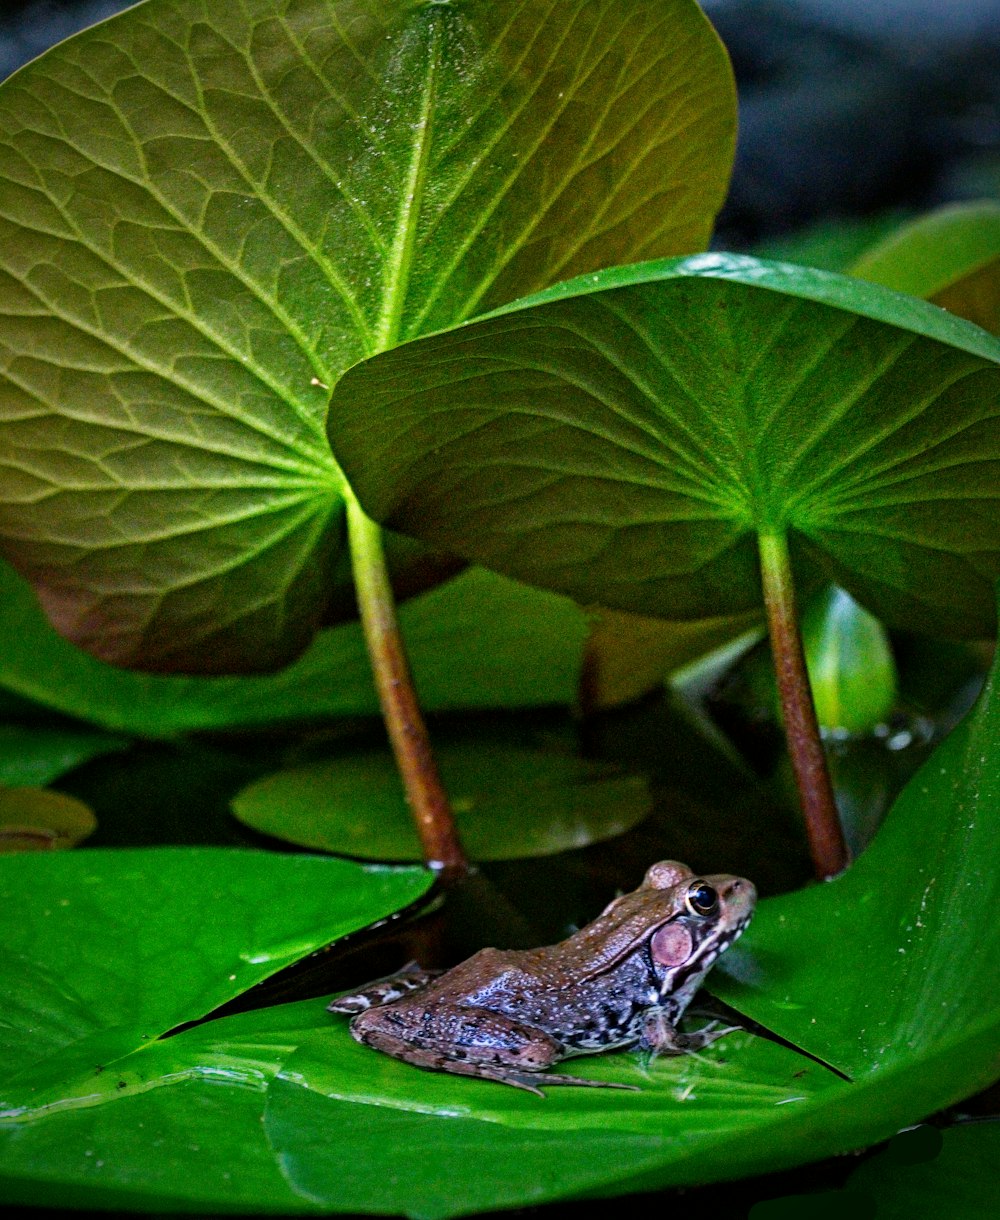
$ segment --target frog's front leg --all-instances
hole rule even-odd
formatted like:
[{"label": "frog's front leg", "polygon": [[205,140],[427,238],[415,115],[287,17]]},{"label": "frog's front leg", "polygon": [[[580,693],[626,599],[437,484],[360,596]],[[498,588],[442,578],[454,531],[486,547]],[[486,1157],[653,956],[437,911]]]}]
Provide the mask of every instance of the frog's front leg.
[{"label": "frog's front leg", "polygon": [[658,1055],[678,1055],[695,1053],[727,1034],[739,1030],[740,1026],[729,1026],[718,1028],[719,1022],[715,1021],[692,1033],[684,1033],[671,1024],[664,1008],[650,1008],[646,1014],[639,1049],[654,1057]]},{"label": "frog's front leg", "polygon": [[539,1079],[537,1074],[562,1059],[566,1052],[562,1044],[545,1031],[492,1010],[443,1002],[431,1005],[405,1002],[367,1009],[353,1018],[349,1030],[357,1041],[417,1067],[505,1083],[544,1097],[537,1083],[602,1087],[633,1087],[555,1074]]},{"label": "frog's front leg", "polygon": [[338,997],[328,1005],[327,1011],[352,1015],[360,1013],[374,1007],[378,1007],[393,1003],[407,995],[424,987],[442,974],[442,970],[424,970],[417,963],[411,961],[399,971],[382,979],[374,981],[358,991]]}]

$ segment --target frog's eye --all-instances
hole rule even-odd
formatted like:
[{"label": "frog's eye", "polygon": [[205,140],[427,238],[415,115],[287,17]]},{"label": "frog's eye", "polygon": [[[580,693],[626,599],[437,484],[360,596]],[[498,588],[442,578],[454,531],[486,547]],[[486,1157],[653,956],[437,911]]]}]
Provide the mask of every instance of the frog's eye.
[{"label": "frog's eye", "polygon": [[704,917],[709,916],[717,912],[719,907],[719,896],[716,890],[704,882],[700,881],[692,884],[689,888],[685,897],[685,901],[688,908],[693,914]]}]

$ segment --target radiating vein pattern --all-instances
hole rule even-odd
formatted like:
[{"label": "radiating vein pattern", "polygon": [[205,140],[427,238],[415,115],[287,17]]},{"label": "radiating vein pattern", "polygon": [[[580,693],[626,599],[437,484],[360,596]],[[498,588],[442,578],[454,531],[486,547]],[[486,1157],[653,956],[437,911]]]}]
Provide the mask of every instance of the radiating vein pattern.
[{"label": "radiating vein pattern", "polygon": [[758,532],[790,533],[798,560],[821,568],[892,623],[967,634],[988,633],[994,621],[993,583],[1000,574],[1000,342],[930,306],[910,302],[898,323],[899,299],[857,281],[714,254],[591,275],[451,332],[416,341],[357,366],[342,380],[334,397],[334,443],[367,510],[396,527],[522,579],[612,607],[670,618],[731,614],[757,604],[760,595],[754,551]]},{"label": "radiating vein pattern", "polygon": [[304,646],[322,613],[337,556],[344,478],[326,431],[329,388],[358,359],[575,274],[648,255],[701,249],[724,194],[735,134],[732,82],[723,51],[694,0],[240,0],[150,0],[58,47],[0,87],[0,550],[32,581],[55,624],[86,647],[119,664],[198,670],[279,664]]}]

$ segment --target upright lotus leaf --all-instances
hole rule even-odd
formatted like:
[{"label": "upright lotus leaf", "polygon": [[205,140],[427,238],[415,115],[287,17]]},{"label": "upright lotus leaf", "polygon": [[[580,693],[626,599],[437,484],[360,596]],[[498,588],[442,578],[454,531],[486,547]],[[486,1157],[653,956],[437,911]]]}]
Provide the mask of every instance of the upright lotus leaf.
[{"label": "upright lotus leaf", "polygon": [[60,45],[0,86],[0,300],[4,318],[0,346],[0,546],[34,585],[50,619],[66,636],[109,662],[160,670],[223,671],[275,667],[304,648],[321,617],[343,537],[345,483],[324,431],[329,386],[359,358],[578,273],[615,262],[702,248],[725,189],[734,140],[734,94],[726,54],[694,0],[513,0],[375,0],[360,6],[352,0],[150,0]]},{"label": "upright lotus leaf", "polygon": [[852,275],[927,299],[996,333],[1000,333],[1000,203],[986,200],[943,207],[898,229],[861,255],[850,268]]},{"label": "upright lotus leaf", "polygon": [[848,277],[737,256],[711,254],[611,270],[576,280],[453,330],[405,345],[351,369],[335,389],[329,423],[332,441],[364,506],[376,519],[526,581],[615,608],[672,618],[734,614],[761,604],[758,547],[790,543],[794,564],[807,576],[820,569],[891,625],[970,636],[991,634],[996,623],[993,584],[1000,569],[1000,341],[935,307]]},{"label": "upright lotus leaf", "polygon": [[585,711],[616,707],[632,701],[662,685],[666,678],[711,652],[741,639],[750,640],[761,630],[762,616],[756,612],[687,621],[668,622],[661,619],[596,608],[591,611],[592,627],[588,639],[581,684],[580,701]]},{"label": "upright lotus leaf", "polygon": [[[360,626],[355,622],[319,632],[301,658],[274,675],[194,676],[137,673],[115,668],[84,653],[60,637],[43,617],[28,585],[5,563],[0,564],[0,685],[48,707],[101,726],[146,737],[165,737],[189,730],[230,728],[328,716],[377,716],[378,703]],[[405,604],[399,612],[419,696],[428,711],[567,704],[574,698],[587,626],[584,613],[568,599],[525,586],[477,567]],[[0,733],[0,781],[4,780],[3,737]]]}]

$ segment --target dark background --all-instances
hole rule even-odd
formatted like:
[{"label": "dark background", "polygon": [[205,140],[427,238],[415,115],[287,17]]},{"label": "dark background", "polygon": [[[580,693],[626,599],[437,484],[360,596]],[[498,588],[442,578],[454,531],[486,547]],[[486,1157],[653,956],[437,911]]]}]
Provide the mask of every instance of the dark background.
[{"label": "dark background", "polygon": [[[1000,8],[999,0],[704,0],[703,5],[731,53],[740,93],[740,137],[730,197],[720,217],[715,242],[718,248],[748,249],[817,224],[864,223],[887,214],[901,218],[950,201],[1000,196]],[[765,1179],[628,1199],[628,1208],[720,1210],[739,1220],[752,1208],[753,1220],[777,1220],[799,1204],[786,1196],[817,1190],[835,1192],[857,1161],[844,1158]],[[8,0],[0,11],[0,78],[79,29],[129,6],[121,0]],[[203,821],[202,834],[225,841],[234,834],[224,795],[238,782],[214,762],[198,771],[204,783],[220,788],[202,803],[217,810],[217,818]],[[838,1213],[844,1201],[823,1192],[809,1199],[808,1214],[818,1218]],[[579,1215],[579,1204],[528,1210],[548,1220]],[[128,769],[131,782],[155,788],[142,764]],[[612,718],[604,730],[621,742],[622,718]],[[150,746],[147,761],[155,773],[158,747]],[[991,1103],[982,1098],[971,1112],[988,1113]],[[162,835],[164,821],[152,818]]]}]

